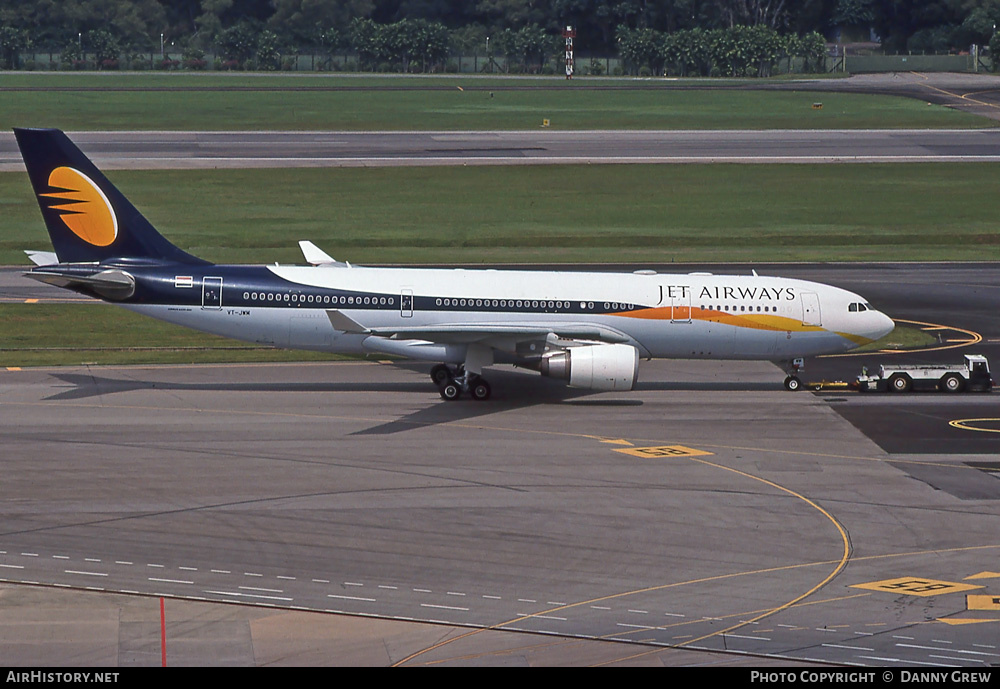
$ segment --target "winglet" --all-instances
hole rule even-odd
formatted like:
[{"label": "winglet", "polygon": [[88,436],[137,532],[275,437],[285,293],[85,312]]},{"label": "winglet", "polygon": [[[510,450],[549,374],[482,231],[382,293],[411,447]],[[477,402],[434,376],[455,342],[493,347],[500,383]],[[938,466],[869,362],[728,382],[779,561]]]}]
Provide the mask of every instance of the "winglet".
[{"label": "winglet", "polygon": [[363,326],[339,310],[327,310],[326,312],[331,323],[335,330],[353,334],[371,334],[371,330]]},{"label": "winglet", "polygon": [[298,243],[305,259],[308,263],[315,266],[324,265],[339,267],[350,267],[350,263],[341,262],[337,261],[310,241],[304,240],[300,240]]}]

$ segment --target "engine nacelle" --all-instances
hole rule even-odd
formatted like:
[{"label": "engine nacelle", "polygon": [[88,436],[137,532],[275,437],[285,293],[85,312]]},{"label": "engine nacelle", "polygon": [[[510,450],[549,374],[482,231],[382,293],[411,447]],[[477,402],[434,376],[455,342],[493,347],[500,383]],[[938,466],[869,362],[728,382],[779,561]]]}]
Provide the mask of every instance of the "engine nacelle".
[{"label": "engine nacelle", "polygon": [[567,380],[572,387],[604,391],[633,389],[637,376],[639,358],[638,351],[635,347],[625,344],[600,344],[596,345],[573,347],[545,357],[540,361],[539,368],[542,375]]}]

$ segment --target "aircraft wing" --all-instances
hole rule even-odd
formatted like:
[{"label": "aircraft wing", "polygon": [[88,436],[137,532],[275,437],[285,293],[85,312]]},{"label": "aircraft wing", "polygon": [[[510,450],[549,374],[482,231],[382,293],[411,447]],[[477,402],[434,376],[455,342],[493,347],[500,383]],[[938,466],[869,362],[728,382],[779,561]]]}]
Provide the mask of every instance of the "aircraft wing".
[{"label": "aircraft wing", "polygon": [[327,314],[334,328],[344,332],[377,336],[397,340],[422,340],[444,344],[469,344],[478,343],[504,350],[516,350],[521,343],[545,341],[555,345],[572,346],[580,341],[591,343],[626,343],[630,339],[618,331],[593,323],[569,323],[555,322],[546,324],[509,322],[487,323],[448,323],[411,326],[395,326],[390,328],[367,327],[338,310],[328,310]]}]

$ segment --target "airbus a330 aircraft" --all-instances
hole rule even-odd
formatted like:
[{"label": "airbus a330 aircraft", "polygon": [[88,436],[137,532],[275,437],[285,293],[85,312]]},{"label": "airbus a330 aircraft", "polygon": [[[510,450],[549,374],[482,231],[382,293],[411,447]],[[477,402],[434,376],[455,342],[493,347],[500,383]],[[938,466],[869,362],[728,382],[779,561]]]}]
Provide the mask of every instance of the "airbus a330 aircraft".
[{"label": "airbus a330 aircraft", "polygon": [[639,358],[668,358],[770,360],[787,364],[786,388],[794,390],[802,385],[796,374],[802,357],[847,351],[891,333],[894,322],[854,293],[819,283],[770,277],[687,274],[568,272],[359,267],[336,261],[309,242],[299,242],[309,266],[216,265],[190,255],[168,242],[61,131],[49,129],[14,129],[55,252],[28,252],[36,266],[26,276],[109,301],[154,318],[229,337],[279,347],[359,354],[377,352],[436,362],[430,373],[446,401],[466,394],[477,401],[490,398],[491,389],[481,372],[494,363],[510,363],[568,381],[571,386],[594,390],[630,390],[636,383]]}]

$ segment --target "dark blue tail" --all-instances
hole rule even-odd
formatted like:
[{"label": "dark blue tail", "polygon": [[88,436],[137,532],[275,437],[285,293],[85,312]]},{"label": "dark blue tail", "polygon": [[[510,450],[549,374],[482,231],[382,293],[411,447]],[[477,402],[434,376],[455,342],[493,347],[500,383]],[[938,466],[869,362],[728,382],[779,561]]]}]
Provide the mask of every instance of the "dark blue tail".
[{"label": "dark blue tail", "polygon": [[55,129],[14,129],[15,135],[55,251],[61,263],[100,262],[115,259],[141,258],[191,264],[204,264],[208,263],[183,251],[166,240],[93,164],[63,132]]}]

